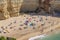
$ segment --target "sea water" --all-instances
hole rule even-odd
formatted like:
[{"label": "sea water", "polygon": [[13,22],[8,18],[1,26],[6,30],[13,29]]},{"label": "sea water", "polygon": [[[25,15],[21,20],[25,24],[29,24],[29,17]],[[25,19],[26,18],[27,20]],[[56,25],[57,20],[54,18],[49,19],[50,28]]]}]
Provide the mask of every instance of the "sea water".
[{"label": "sea water", "polygon": [[55,34],[48,36],[47,36],[41,39],[41,38],[34,39],[37,40],[60,40],[60,33],[57,34]]}]

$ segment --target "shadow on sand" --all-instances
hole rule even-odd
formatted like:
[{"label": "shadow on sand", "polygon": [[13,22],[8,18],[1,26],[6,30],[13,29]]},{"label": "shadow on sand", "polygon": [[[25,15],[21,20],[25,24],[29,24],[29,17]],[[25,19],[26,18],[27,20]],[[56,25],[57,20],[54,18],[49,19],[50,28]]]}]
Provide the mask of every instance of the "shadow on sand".
[{"label": "shadow on sand", "polygon": [[25,14],[33,16],[36,15],[48,16],[56,17],[60,18],[60,11],[56,11],[56,9],[54,14],[45,13],[47,12],[43,11],[37,11],[36,13],[36,9],[35,11],[32,11],[20,12],[21,14]]},{"label": "shadow on sand", "polygon": [[[25,5],[24,6],[24,2],[27,2],[25,1],[24,0],[22,4],[19,12],[21,16],[22,15],[25,14],[33,16],[35,15],[39,16],[37,15],[48,16],[56,17],[60,18],[60,10],[54,10],[54,14],[50,13],[52,14],[49,13],[46,13],[46,12],[42,10],[42,11],[38,8],[40,7],[37,7],[33,10],[28,10],[24,7],[28,7]],[[25,10],[25,9],[26,9],[26,10]]]}]

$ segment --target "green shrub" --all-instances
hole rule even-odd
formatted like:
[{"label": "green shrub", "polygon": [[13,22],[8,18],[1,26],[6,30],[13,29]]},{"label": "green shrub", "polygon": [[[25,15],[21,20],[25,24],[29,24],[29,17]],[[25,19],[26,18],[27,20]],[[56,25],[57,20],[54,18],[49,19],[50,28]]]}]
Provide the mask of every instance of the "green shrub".
[{"label": "green shrub", "polygon": [[15,38],[7,37],[7,40],[17,40]]},{"label": "green shrub", "polygon": [[6,40],[6,39],[3,35],[2,37],[1,35],[0,40]]},{"label": "green shrub", "polygon": [[1,35],[0,40],[17,40],[15,38],[7,37],[2,36]]}]

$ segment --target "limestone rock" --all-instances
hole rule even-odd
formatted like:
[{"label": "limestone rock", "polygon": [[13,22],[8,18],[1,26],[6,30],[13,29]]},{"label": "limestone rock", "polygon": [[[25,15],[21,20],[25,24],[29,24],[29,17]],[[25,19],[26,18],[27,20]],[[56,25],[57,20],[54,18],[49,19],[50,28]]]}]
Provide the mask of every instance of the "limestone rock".
[{"label": "limestone rock", "polygon": [[[1,19],[8,18],[18,16],[20,15],[19,11],[28,11],[26,10],[31,11],[35,11],[39,5],[38,1],[39,3],[39,0],[0,0],[0,15],[1,13],[0,19],[3,18]],[[52,6],[54,6],[54,9],[59,10],[60,8],[60,1],[56,0],[53,0],[56,2],[51,2]],[[58,1],[58,2],[57,3],[57,1]]]}]

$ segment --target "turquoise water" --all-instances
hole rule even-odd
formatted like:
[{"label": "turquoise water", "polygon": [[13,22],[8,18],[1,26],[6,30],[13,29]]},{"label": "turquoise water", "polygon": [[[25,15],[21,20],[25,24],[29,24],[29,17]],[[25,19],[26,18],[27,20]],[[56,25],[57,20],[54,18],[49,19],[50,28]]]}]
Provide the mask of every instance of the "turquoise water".
[{"label": "turquoise water", "polygon": [[59,34],[55,34],[45,37],[42,39],[39,38],[34,40],[60,40],[60,32]]}]

